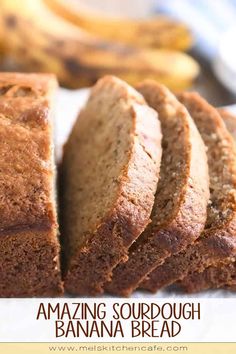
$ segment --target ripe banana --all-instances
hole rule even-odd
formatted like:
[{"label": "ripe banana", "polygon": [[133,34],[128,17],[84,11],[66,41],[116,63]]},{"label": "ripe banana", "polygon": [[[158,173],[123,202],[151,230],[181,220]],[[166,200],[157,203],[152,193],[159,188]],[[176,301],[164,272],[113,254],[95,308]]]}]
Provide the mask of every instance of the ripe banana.
[{"label": "ripe banana", "polygon": [[44,0],[48,7],[57,14],[67,20],[93,34],[95,34],[105,39],[137,46],[155,48],[165,48],[179,50],[187,50],[193,45],[193,39],[189,31],[184,24],[179,23],[165,16],[160,16],[145,20],[128,20],[103,18],[81,11],[66,0]]},{"label": "ripe banana", "polygon": [[17,70],[45,72],[52,72],[56,74],[61,84],[74,88],[92,85],[100,77],[106,74],[114,74],[134,85],[145,78],[153,78],[165,84],[173,90],[181,90],[186,88],[198,74],[199,68],[196,62],[189,56],[180,52],[161,49],[157,50],[149,50],[111,43],[100,39],[75,26],[58,16],[49,9],[42,0],[0,0],[0,40],[6,53],[17,66]]}]

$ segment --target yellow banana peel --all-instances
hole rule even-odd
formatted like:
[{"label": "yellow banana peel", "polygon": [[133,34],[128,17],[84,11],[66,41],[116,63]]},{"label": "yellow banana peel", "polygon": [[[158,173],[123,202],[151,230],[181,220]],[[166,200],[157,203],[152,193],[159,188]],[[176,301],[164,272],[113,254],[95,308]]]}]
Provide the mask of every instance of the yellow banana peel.
[{"label": "yellow banana peel", "polygon": [[95,34],[105,39],[117,42],[125,43],[134,46],[157,48],[165,48],[177,50],[187,50],[193,45],[193,38],[189,30],[185,25],[166,16],[158,16],[145,20],[116,19],[116,18],[111,19],[107,17],[103,17],[80,10],[79,11],[79,6],[75,6],[71,3],[65,0],[43,0],[52,11],[63,18],[93,34]]},{"label": "yellow banana peel", "polygon": [[174,90],[182,90],[189,86],[199,73],[199,66],[192,58],[181,52],[162,49],[152,50],[136,48],[126,45],[115,44],[94,36],[61,18],[49,9],[42,0],[0,0],[0,39],[5,52],[17,66],[22,71],[52,72],[56,74],[61,84],[74,88],[92,85],[100,77],[106,74],[114,74],[134,85],[145,78],[155,79]]}]

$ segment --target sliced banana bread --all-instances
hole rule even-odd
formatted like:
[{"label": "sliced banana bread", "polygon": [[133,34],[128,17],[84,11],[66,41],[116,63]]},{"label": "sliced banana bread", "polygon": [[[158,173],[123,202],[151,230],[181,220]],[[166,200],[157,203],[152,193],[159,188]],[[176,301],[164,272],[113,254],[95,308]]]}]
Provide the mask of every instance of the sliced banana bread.
[{"label": "sliced banana bread", "polygon": [[[231,288],[233,284],[236,285],[236,262],[233,257],[229,264],[225,264],[214,267],[213,266],[209,267],[202,272],[201,273],[195,272],[191,274],[182,280],[179,285],[184,291],[189,293],[196,292],[204,290],[211,288],[219,288],[225,286],[227,286]],[[227,128],[236,141],[236,116],[230,112],[224,109],[217,109],[223,119],[225,123]]]},{"label": "sliced banana bread", "polygon": [[148,106],[141,95],[121,80],[111,76],[107,76],[99,80],[92,89],[91,94],[85,107],[80,114],[65,147],[62,168],[62,179],[63,241],[66,261],[65,272],[65,286],[67,291],[74,294],[93,295],[101,293],[103,284],[110,279],[114,267],[127,257],[127,250],[149,223],[158,179],[161,155],[161,138],[160,125],[155,111]]},{"label": "sliced banana bread", "polygon": [[201,273],[195,272],[189,275],[181,281],[179,285],[181,289],[188,293],[193,293],[209,289],[210,288],[216,288],[227,287],[229,290],[236,286],[236,262],[232,262],[220,265],[216,267],[211,266],[206,269]]},{"label": "sliced banana bread", "polygon": [[210,105],[196,93],[184,93],[178,97],[181,102],[185,105],[193,118],[198,128],[207,147],[210,181],[210,200],[208,206],[208,212],[206,226],[204,231],[199,239],[192,245],[188,246],[186,250],[166,260],[164,264],[154,270],[141,285],[141,287],[154,292],[159,289],[185,277],[189,273],[191,274],[196,271],[200,272],[210,265],[216,265],[220,262],[228,263],[231,258],[236,255],[236,157],[235,144],[222,119],[216,109]]},{"label": "sliced banana bread", "polygon": [[0,73],[0,154],[1,158],[0,167],[0,297],[59,296],[63,290],[60,276],[58,231],[54,187],[55,167],[53,159],[52,126],[51,120],[53,95],[57,85],[54,75],[33,74]]},{"label": "sliced banana bread", "polygon": [[[120,264],[114,269],[111,282],[106,285],[106,290],[115,294],[127,296],[134,290],[148,273],[172,254],[177,253],[195,240],[201,233],[205,225],[207,205],[209,195],[208,168],[205,147],[197,129],[186,109],[167,88],[152,81],[147,81],[139,85],[138,90],[142,93],[149,105],[157,111],[161,124],[163,136],[162,146],[163,152],[160,174],[160,180],[158,184],[154,205],[151,216],[152,221],[140,237],[130,248],[127,261]],[[201,162],[201,168],[199,168],[199,158]]]}]

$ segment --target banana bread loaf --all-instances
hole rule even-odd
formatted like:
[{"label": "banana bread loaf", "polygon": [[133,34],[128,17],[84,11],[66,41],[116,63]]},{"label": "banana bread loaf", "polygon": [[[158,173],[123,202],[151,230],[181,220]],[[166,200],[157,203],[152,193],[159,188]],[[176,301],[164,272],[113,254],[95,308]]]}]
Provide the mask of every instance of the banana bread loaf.
[{"label": "banana bread loaf", "polygon": [[0,235],[0,297],[59,296],[63,290],[60,276],[58,230],[55,201],[54,185],[55,169],[53,158],[52,129],[51,123],[53,94],[58,84],[53,75],[33,74],[0,73],[0,129],[1,133],[0,146]]},{"label": "banana bread loaf", "polygon": [[[164,262],[165,258],[182,250],[199,236],[205,225],[207,205],[209,196],[208,169],[205,146],[192,119],[185,108],[166,87],[149,80],[138,86],[138,90],[142,93],[148,104],[158,112],[163,134],[163,155],[160,172],[160,180],[158,184],[154,205],[151,216],[152,221],[140,237],[130,248],[127,261],[120,264],[114,269],[111,282],[105,288],[111,293],[128,296],[139,284],[146,275],[158,265]],[[201,163],[201,168],[199,168],[199,159]]]},{"label": "banana bread loaf", "polygon": [[187,276],[188,273],[200,272],[209,266],[216,265],[223,262],[228,263],[230,259],[236,255],[236,157],[235,144],[222,119],[216,109],[210,105],[196,93],[184,93],[178,97],[181,102],[185,105],[193,118],[197,126],[208,149],[207,150],[210,179],[210,200],[208,206],[208,212],[206,226],[204,231],[199,239],[192,245],[188,246],[186,250],[166,260],[164,264],[157,268],[145,279],[141,285],[142,288],[155,292],[159,289]]},{"label": "banana bread loaf", "polygon": [[80,114],[67,143],[65,147],[62,168],[62,175],[63,241],[65,252],[65,286],[68,292],[75,294],[94,295],[103,292],[103,284],[110,279],[114,267],[121,261],[126,259],[127,251],[131,244],[141,233],[149,222],[150,214],[152,209],[158,178],[161,155],[161,136],[160,127],[156,112],[147,105],[141,95],[121,80],[111,76],[107,76],[99,80],[93,88],[87,104]]}]

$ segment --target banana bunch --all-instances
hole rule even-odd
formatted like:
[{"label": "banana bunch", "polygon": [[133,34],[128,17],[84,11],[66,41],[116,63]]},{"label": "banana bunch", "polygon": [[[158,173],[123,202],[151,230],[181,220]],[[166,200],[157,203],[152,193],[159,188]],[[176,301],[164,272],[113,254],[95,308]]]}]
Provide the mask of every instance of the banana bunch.
[{"label": "banana bunch", "polygon": [[187,50],[193,45],[193,39],[187,27],[183,24],[175,21],[165,16],[159,16],[146,20],[137,20],[137,21],[126,19],[110,19],[106,17],[102,18],[97,15],[88,13],[83,10],[79,9],[79,6],[73,6],[72,3],[65,0],[43,0],[51,10],[63,18],[91,33],[111,41],[125,43],[134,46],[154,48],[166,48],[176,50]]},{"label": "banana bunch", "polygon": [[108,41],[90,33],[66,20],[51,10],[43,0],[0,0],[0,47],[18,70],[44,72],[52,72],[56,74],[61,84],[73,88],[88,86],[92,84],[100,77],[106,74],[113,74],[134,85],[145,78],[155,79],[174,90],[182,90],[189,86],[199,73],[199,68],[197,63],[185,53],[173,50],[140,48]]}]

